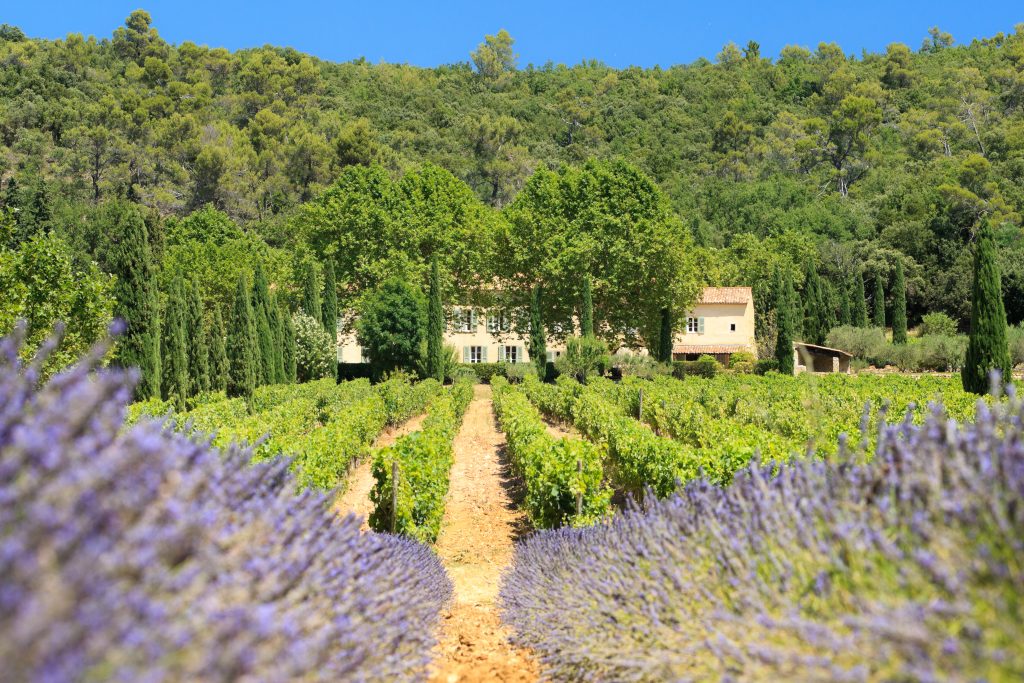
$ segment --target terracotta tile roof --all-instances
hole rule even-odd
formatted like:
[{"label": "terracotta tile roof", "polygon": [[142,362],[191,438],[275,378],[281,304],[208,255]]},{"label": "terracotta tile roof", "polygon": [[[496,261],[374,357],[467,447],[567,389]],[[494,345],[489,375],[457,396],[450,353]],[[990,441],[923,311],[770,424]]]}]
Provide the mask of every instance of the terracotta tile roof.
[{"label": "terracotta tile roof", "polygon": [[677,344],[673,346],[673,353],[706,354],[716,354],[735,353],[743,351],[750,351],[749,347],[739,344],[730,345],[728,344],[699,344],[687,345]]},{"label": "terracotta tile roof", "polygon": [[749,287],[705,287],[700,298],[698,303],[705,304],[746,304],[752,300],[752,289]]}]

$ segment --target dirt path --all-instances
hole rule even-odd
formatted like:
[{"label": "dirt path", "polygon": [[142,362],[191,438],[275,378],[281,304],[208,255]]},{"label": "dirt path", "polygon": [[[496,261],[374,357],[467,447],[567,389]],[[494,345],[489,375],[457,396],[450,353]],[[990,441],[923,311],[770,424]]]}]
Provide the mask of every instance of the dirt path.
[{"label": "dirt path", "polygon": [[525,514],[513,506],[507,466],[503,461],[504,436],[496,429],[489,386],[478,385],[453,446],[455,458],[444,518],[436,549],[455,585],[455,598],[451,609],[443,615],[442,630],[431,676],[432,681],[444,683],[488,681],[521,682],[538,680],[538,669],[534,660],[508,643],[508,630],[500,623],[496,603],[501,573],[511,560],[515,538],[526,530]]},{"label": "dirt path", "polygon": [[[369,516],[374,508],[369,496],[375,482],[371,471],[372,457],[366,457],[348,474],[346,490],[337,500],[334,505],[334,509],[341,515],[351,511],[363,518],[362,531],[369,531],[368,520]],[[374,443],[373,448],[381,448],[391,445],[401,436],[419,430],[426,415],[422,414],[410,419],[400,425],[389,428],[380,434]]]},{"label": "dirt path", "polygon": [[548,434],[556,438],[582,438],[579,432],[572,426],[548,419],[542,415],[542,420],[544,421]]}]

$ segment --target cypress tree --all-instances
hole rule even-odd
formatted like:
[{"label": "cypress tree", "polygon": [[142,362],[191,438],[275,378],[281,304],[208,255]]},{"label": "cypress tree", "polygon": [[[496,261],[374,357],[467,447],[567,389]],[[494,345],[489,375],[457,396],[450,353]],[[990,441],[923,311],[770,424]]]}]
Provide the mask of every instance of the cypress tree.
[{"label": "cypress tree", "polygon": [[546,334],[540,307],[542,292],[540,284],[534,286],[531,296],[530,317],[530,339],[529,354],[535,365],[539,378],[543,380],[546,376],[547,369]]},{"label": "cypress tree", "polygon": [[961,376],[964,390],[983,395],[989,388],[989,374],[993,371],[1000,371],[1003,384],[1011,379],[1011,365],[1007,335],[1007,320],[1002,296],[1001,279],[994,240],[987,221],[982,224],[975,247],[974,272],[972,292],[971,327],[967,352]]},{"label": "cypress tree", "polygon": [[284,367],[284,329],[281,310],[275,293],[271,293],[268,314],[268,320],[273,341],[273,353],[272,374],[274,383],[286,383],[286,377]]},{"label": "cypress tree", "polygon": [[849,283],[845,280],[841,280],[838,286],[839,306],[839,317],[838,321],[840,325],[847,326],[851,325],[853,321],[851,307],[849,291]]},{"label": "cypress tree", "polygon": [[901,261],[897,261],[896,266],[895,278],[893,285],[893,316],[892,320],[893,336],[893,342],[896,344],[907,344],[907,326],[906,293],[904,273]]},{"label": "cypress tree", "polygon": [[868,323],[865,287],[862,273],[858,270],[854,282],[854,290],[852,294],[852,324],[859,328],[868,328]]},{"label": "cypress tree", "polygon": [[269,313],[270,305],[269,288],[265,273],[261,264],[257,263],[254,272],[252,306],[256,330],[257,352],[257,371],[256,381],[257,385],[273,384],[275,371],[274,348],[274,338],[270,325]]},{"label": "cypress tree", "polygon": [[440,270],[437,256],[432,257],[429,287],[427,333],[427,376],[443,382],[444,376],[443,342],[444,318],[441,293]]},{"label": "cypress tree", "polygon": [[781,287],[777,293],[776,304],[777,326],[778,330],[775,354],[781,374],[793,375],[794,370],[793,347],[793,320],[797,315],[797,309],[791,308],[794,297],[792,281],[788,275],[784,279]]},{"label": "cypress tree", "polygon": [[208,345],[209,353],[210,387],[211,391],[225,391],[227,385],[228,363],[225,346],[225,332],[223,319],[219,307],[215,306],[213,310],[213,316],[212,323],[208,329],[209,339]]},{"label": "cypress tree", "polygon": [[332,337],[336,337],[337,333],[338,309],[337,289],[336,284],[333,257],[329,257],[324,265],[324,290],[322,302],[322,323],[324,328]]},{"label": "cypress tree", "polygon": [[186,347],[185,324],[187,304],[184,299],[185,295],[180,276],[176,276],[168,293],[164,316],[161,342],[162,388],[162,399],[172,402],[178,409],[184,408],[189,388],[188,355]]},{"label": "cypress tree", "polygon": [[874,308],[873,322],[875,327],[878,327],[884,330],[886,326],[885,311],[885,298],[884,283],[881,274],[876,274],[875,283],[875,288],[873,304]]},{"label": "cypress tree", "polygon": [[297,381],[296,335],[292,317],[287,310],[282,310],[284,338],[283,355],[285,378],[286,382],[293,383]]},{"label": "cypress tree", "polygon": [[665,307],[661,309],[660,318],[659,343],[658,354],[657,358],[660,362],[669,363],[672,361],[672,350],[673,344],[671,308]]},{"label": "cypress tree", "polygon": [[256,338],[254,315],[245,275],[240,275],[238,281],[233,309],[226,338],[226,353],[228,361],[228,372],[226,390],[229,397],[241,396],[250,399],[256,386],[257,364],[255,356]]},{"label": "cypress tree", "polygon": [[581,314],[580,319],[581,324],[582,336],[586,337],[590,337],[594,336],[594,328],[593,309],[591,277],[588,273],[584,278],[583,282]]},{"label": "cypress tree", "polygon": [[187,299],[186,320],[185,324],[186,336],[190,341],[187,350],[188,355],[189,389],[190,395],[195,395],[210,390],[208,335],[203,314],[203,305],[198,280],[194,276],[187,287]]},{"label": "cypress tree", "polygon": [[138,398],[154,398],[161,395],[161,374],[159,304],[154,269],[145,222],[136,207],[115,201],[104,207],[100,219],[112,224],[110,234],[121,236],[110,252],[109,266],[116,279],[114,285],[114,317],[122,319],[127,328],[117,342],[114,359],[119,366],[139,368],[140,380],[135,392]]},{"label": "cypress tree", "polygon": [[313,264],[307,261],[303,266],[302,271],[302,284],[303,290],[301,307],[304,312],[319,321],[322,321],[322,306],[320,296],[320,290],[318,286],[316,270]]},{"label": "cypress tree", "polygon": [[823,343],[829,332],[836,327],[838,323],[837,312],[839,305],[837,297],[836,289],[830,280],[820,280],[821,285],[820,287],[822,306],[822,341]]},{"label": "cypress tree", "polygon": [[825,325],[821,282],[813,262],[808,262],[806,271],[805,284],[802,299],[802,308],[803,316],[802,335],[805,341],[815,344],[822,344],[824,340],[824,329]]}]

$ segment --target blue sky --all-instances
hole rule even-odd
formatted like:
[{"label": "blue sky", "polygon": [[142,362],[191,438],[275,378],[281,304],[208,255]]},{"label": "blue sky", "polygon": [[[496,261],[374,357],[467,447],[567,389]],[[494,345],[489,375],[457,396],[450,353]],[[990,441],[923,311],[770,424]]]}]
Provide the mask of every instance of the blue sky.
[{"label": "blue sky", "polygon": [[883,50],[889,42],[903,42],[916,49],[933,24],[952,34],[958,43],[1013,30],[1014,24],[1024,22],[1024,3],[1001,0],[947,1],[860,0],[856,2],[687,2],[514,1],[510,2],[419,2],[278,0],[274,2],[195,0],[79,0],[64,2],[9,2],[0,11],[0,23],[15,24],[34,37],[60,38],[72,31],[107,38],[132,10],[141,7],[149,11],[160,34],[171,43],[186,41],[232,49],[270,44],[290,46],[328,60],[341,61],[364,57],[371,61],[405,62],[425,66],[464,61],[484,35],[505,27],[515,39],[521,66],[548,62],[572,64],[595,58],[617,67],[686,64],[702,56],[712,59],[725,43],[732,40],[742,47],[750,38],[759,42],[765,56],[775,56],[787,43],[814,47],[820,42],[837,42],[847,54]]}]

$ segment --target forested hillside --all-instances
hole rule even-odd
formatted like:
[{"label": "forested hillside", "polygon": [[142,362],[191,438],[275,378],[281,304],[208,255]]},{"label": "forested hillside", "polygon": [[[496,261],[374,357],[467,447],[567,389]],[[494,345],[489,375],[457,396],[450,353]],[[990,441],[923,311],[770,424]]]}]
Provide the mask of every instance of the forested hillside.
[{"label": "forested hillside", "polygon": [[[866,282],[893,282],[898,261],[905,272],[908,312],[913,326],[926,311],[946,311],[965,329],[969,315],[972,240],[983,216],[994,227],[1009,322],[1024,319],[1024,28],[961,46],[935,28],[919,49],[893,43],[884,54],[847,55],[837,44],[786,48],[776,61],[760,56],[757,44],[726,45],[714,60],[660,68],[613,69],[600,63],[518,65],[507,32],[488,37],[464,63],[428,68],[366,62],[326,63],[288,48],[268,47],[235,52],[163,41],[147,13],[137,10],[110,37],[37,40],[8,25],[0,27],[0,170],[6,247],[16,250],[38,233],[61,238],[60,249],[78,276],[104,266],[94,217],[107,200],[120,199],[143,206],[154,256],[206,268],[227,249],[243,264],[250,253],[263,254],[272,279],[309,250],[319,258],[345,250],[338,242],[318,244],[307,219],[334,198],[353,216],[353,202],[342,194],[355,183],[376,200],[371,180],[396,184],[408,210],[418,217],[414,179],[449,172],[471,190],[451,189],[449,205],[472,208],[441,221],[500,249],[503,226],[523,217],[512,202],[538,169],[623,159],[652,179],[675,225],[692,239],[703,281],[721,284],[753,284],[762,302],[775,267],[791,269],[799,290],[808,258],[834,290],[860,272]],[[238,268],[203,280],[204,297],[228,306]],[[384,270],[359,254],[358,272],[339,267],[339,291]],[[478,281],[492,276],[479,253],[463,255]],[[351,174],[316,204],[310,204],[352,166],[373,166],[367,174]],[[387,202],[357,209],[390,212]],[[108,286],[96,272],[95,288]]]}]

